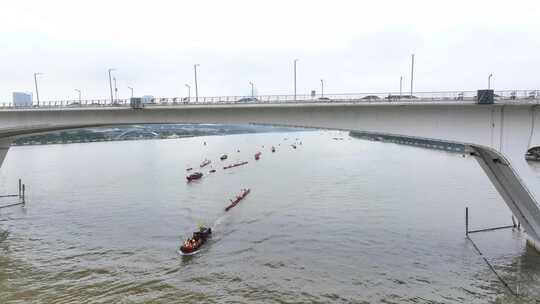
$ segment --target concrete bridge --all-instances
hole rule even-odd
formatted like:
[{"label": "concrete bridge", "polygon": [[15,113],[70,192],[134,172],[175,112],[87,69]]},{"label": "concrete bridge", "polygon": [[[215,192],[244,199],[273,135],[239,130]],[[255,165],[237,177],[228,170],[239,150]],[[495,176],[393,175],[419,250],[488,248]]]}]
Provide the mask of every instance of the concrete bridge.
[{"label": "concrete bridge", "polygon": [[220,100],[191,103],[160,102],[152,105],[146,105],[144,109],[132,109],[123,102],[110,104],[80,103],[73,105],[45,104],[40,107],[16,108],[9,106],[0,109],[0,165],[3,160],[13,140],[19,137],[40,133],[69,129],[130,124],[173,123],[200,123],[245,124],[249,123],[334,129],[366,132],[373,134],[414,137],[463,144],[467,153],[475,157],[516,218],[520,221],[532,244],[540,249],[540,208],[536,199],[540,197],[540,186],[524,157],[529,148],[540,145],[540,95],[525,94],[517,95],[511,91],[498,95],[494,104],[477,104],[474,97],[458,93],[433,97],[378,98],[370,97],[339,98],[335,97],[315,98],[309,97],[303,100],[260,99],[254,102],[241,103],[232,98],[228,101]]}]

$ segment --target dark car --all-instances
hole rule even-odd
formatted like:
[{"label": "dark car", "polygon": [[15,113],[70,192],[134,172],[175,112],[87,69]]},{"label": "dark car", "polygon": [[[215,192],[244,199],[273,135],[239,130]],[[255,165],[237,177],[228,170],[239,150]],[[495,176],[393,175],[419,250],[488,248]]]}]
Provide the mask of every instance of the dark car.
[{"label": "dark car", "polygon": [[365,96],[360,99],[364,100],[375,100],[382,99],[378,96],[374,95],[367,95],[369,96]]},{"label": "dark car", "polygon": [[236,101],[238,102],[255,102],[259,100],[255,97],[243,97],[245,98],[241,98]]}]

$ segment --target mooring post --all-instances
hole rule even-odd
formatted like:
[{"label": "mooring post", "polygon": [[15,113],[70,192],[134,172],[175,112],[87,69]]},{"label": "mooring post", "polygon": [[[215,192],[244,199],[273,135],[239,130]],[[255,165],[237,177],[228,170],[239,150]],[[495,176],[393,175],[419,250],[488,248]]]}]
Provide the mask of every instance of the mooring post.
[{"label": "mooring post", "polygon": [[513,214],[511,218],[512,219],[513,227],[516,228],[516,225],[517,227]]},{"label": "mooring post", "polygon": [[20,178],[18,181],[18,195],[20,199],[22,195],[22,182]]},{"label": "mooring post", "polygon": [[468,226],[469,228],[469,220],[468,211],[468,207],[466,207],[465,212],[465,220],[466,236],[467,236],[469,231]]},{"label": "mooring post", "polygon": [[22,187],[22,202],[24,205],[25,201],[25,184],[23,184]]}]

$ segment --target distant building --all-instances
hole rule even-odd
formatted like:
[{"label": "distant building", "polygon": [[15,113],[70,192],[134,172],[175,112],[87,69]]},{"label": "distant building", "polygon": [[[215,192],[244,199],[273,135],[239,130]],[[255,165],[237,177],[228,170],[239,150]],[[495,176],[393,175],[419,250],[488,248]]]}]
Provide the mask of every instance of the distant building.
[{"label": "distant building", "polygon": [[154,103],[154,97],[151,95],[145,95],[140,99],[142,99],[142,103],[145,104]]},{"label": "distant building", "polygon": [[13,92],[13,105],[16,107],[23,107],[32,106],[32,100],[33,98],[32,93],[22,92]]}]

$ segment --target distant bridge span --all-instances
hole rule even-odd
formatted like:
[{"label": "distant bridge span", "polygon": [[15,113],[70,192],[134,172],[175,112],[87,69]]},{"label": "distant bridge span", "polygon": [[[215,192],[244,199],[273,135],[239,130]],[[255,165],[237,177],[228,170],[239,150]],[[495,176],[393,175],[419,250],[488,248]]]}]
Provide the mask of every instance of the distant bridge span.
[{"label": "distant bridge span", "polygon": [[523,157],[529,148],[540,145],[540,122],[539,99],[535,98],[527,101],[505,101],[489,105],[479,105],[472,102],[457,102],[453,101],[425,102],[380,101],[376,102],[309,102],[220,104],[152,106],[137,110],[126,107],[112,107],[90,106],[70,108],[58,108],[0,109],[0,165],[4,158],[12,141],[19,137],[40,133],[69,129],[130,124],[175,123],[265,124],[335,129],[421,138],[464,144],[467,152],[476,158],[514,215],[520,222],[534,245],[540,249],[540,208],[536,199],[540,197],[540,185]]}]

